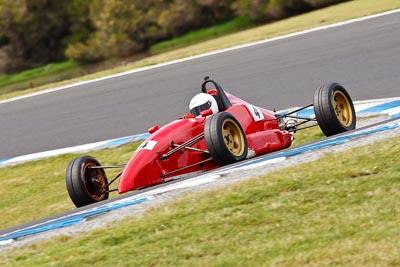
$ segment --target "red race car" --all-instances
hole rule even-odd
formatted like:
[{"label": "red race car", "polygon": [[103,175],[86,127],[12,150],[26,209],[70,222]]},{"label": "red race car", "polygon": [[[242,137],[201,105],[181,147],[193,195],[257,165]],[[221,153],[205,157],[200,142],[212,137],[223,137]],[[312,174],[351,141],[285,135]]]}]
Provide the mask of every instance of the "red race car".
[{"label": "red race car", "polygon": [[[279,114],[253,105],[225,92],[217,82],[206,77],[201,86],[201,92],[192,99],[189,106],[190,113],[160,128],[156,126],[149,129],[150,136],[138,147],[127,164],[107,166],[103,166],[94,158],[90,156],[81,156],[71,161],[67,167],[66,178],[66,184],[69,195],[74,204],[78,207],[108,199],[109,192],[116,191],[121,194],[126,192],[143,188],[169,181],[179,175],[194,172],[211,170],[226,165],[271,152],[287,148],[291,145],[296,131],[310,127],[302,124],[312,121],[312,126],[319,125],[324,134],[328,136],[354,129],[356,122],[355,110],[350,96],[343,86],[337,83],[324,84],[316,90],[312,104],[285,114]],[[105,168],[124,168],[115,178],[108,183]],[[300,117],[296,115],[299,111],[314,106],[315,118]],[[110,189],[110,184],[119,179],[117,189]]]}]

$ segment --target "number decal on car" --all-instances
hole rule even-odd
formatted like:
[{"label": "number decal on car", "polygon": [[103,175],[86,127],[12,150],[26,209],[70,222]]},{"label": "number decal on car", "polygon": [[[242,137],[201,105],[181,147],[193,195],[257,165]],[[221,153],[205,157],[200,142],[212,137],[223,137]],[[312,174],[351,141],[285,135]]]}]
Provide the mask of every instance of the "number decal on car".
[{"label": "number decal on car", "polygon": [[264,116],[260,109],[257,107],[252,105],[248,105],[245,107],[247,107],[253,118],[255,122],[259,121],[264,119]]},{"label": "number decal on car", "polygon": [[157,141],[146,141],[142,143],[137,149],[137,151],[140,150],[144,150],[142,149],[148,150],[152,150],[155,146],[157,143]]}]

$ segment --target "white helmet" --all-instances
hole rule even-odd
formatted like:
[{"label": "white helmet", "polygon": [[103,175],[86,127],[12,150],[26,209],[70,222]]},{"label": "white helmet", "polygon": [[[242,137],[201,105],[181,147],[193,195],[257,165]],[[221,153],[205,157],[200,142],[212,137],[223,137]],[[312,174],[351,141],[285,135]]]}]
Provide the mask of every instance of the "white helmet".
[{"label": "white helmet", "polygon": [[192,114],[196,117],[200,116],[201,112],[205,110],[211,109],[213,113],[214,114],[218,113],[218,105],[216,100],[211,95],[204,93],[200,93],[193,97],[190,102],[189,107],[191,115]]}]

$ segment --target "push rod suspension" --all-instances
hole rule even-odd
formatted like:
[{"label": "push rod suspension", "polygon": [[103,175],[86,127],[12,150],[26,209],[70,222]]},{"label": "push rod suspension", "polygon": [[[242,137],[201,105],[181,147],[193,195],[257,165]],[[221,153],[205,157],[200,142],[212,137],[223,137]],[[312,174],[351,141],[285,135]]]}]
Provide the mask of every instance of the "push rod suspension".
[{"label": "push rod suspension", "polygon": [[161,156],[160,159],[162,160],[166,159],[171,155],[179,151],[184,148],[189,147],[195,144],[201,140],[203,137],[204,139],[204,133],[202,133],[198,135],[180,145],[177,146]]},{"label": "push rod suspension", "polygon": [[106,186],[107,188],[109,186],[122,175],[123,172],[121,172],[117,174]]},{"label": "push rod suspension", "polygon": [[[209,154],[209,152],[210,151],[201,149],[190,147],[184,147],[184,149],[195,151],[204,153]],[[174,147],[178,147],[180,145],[174,144],[173,145]]]},{"label": "push rod suspension", "polygon": [[295,110],[289,112],[283,115],[279,114],[276,114],[276,117],[279,118],[287,117],[289,115],[293,114],[297,112],[305,109],[309,107],[313,106],[313,104],[310,104],[308,105]]},{"label": "push rod suspension", "polygon": [[297,116],[287,115],[288,116],[284,116],[288,118],[293,118],[302,120],[307,121],[316,121],[316,119],[314,118],[301,117]]}]

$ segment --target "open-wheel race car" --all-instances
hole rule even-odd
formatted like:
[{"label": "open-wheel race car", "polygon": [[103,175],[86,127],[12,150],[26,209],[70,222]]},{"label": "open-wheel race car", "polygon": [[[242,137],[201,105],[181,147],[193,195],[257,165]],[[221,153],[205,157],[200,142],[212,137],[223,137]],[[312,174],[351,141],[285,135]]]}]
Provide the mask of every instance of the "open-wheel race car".
[{"label": "open-wheel race car", "polygon": [[[284,114],[279,114],[253,105],[238,98],[224,91],[218,83],[206,77],[201,86],[201,92],[192,99],[189,106],[190,113],[160,128],[156,126],[149,129],[150,135],[135,151],[127,164],[103,166],[94,158],[90,156],[82,156],[74,159],[69,163],[66,173],[66,184],[69,195],[74,204],[78,207],[108,199],[110,192],[116,191],[120,194],[173,180],[176,176],[194,172],[211,170],[229,164],[289,147],[294,139],[295,132],[313,126],[319,125],[323,133],[328,136],[354,129],[356,122],[355,110],[350,96],[344,87],[337,83],[328,83],[319,87],[315,92],[312,104],[303,107]],[[121,172],[109,182],[105,173],[105,168],[123,168]],[[315,117],[310,118],[296,116],[298,112],[313,105]],[[115,189],[110,189],[111,184],[119,180]]]}]

